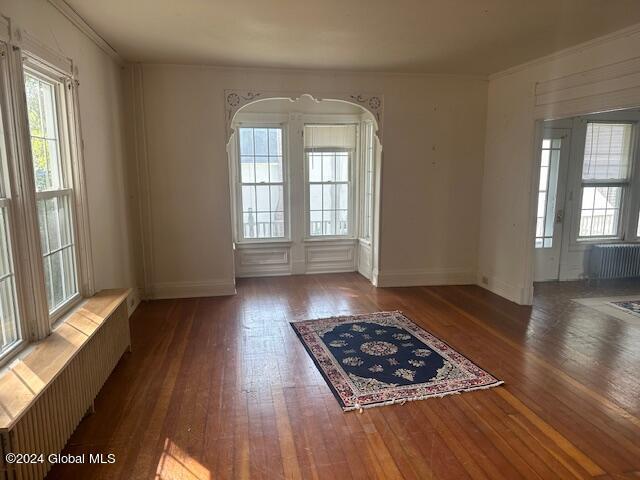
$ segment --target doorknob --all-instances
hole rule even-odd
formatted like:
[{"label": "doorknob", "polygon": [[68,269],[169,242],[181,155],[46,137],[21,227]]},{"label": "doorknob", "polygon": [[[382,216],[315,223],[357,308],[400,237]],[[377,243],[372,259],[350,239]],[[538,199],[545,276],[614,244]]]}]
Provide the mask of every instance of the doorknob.
[{"label": "doorknob", "polygon": [[555,219],[555,223],[562,223],[563,219],[564,213],[562,209],[559,209],[556,213]]}]

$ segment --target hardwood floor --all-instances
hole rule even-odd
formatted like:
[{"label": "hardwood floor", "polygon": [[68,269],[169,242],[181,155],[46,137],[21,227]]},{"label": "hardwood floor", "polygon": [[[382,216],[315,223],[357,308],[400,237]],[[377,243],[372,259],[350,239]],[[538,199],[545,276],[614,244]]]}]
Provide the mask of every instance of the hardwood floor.
[{"label": "hardwood floor", "polygon": [[[578,296],[595,295],[595,289],[580,284],[540,285],[534,308],[517,306],[475,286],[375,289],[356,273],[239,280],[237,296],[148,302],[140,306],[131,320],[133,353],[125,355],[97,398],[95,413],[84,419],[70,441],[66,453],[114,453],[117,462],[110,465],[56,465],[48,478],[170,479],[385,478],[394,479],[640,478],[640,327],[569,301]],[[506,383],[503,387],[344,414],[288,323],[293,320],[397,309]],[[640,283],[624,283],[617,287],[640,293]]]}]

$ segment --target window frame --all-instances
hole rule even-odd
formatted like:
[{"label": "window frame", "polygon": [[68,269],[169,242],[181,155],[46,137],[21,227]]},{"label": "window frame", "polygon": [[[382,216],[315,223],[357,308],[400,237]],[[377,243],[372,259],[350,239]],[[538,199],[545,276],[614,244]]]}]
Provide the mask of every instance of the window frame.
[{"label": "window frame", "polygon": [[358,145],[360,133],[360,125],[356,122],[341,122],[337,121],[317,122],[303,122],[302,127],[303,133],[307,126],[340,125],[348,126],[354,124],[356,137],[355,148],[351,149],[346,149],[341,147],[343,151],[348,151],[349,155],[348,182],[312,182],[315,184],[335,184],[333,185],[347,183],[349,195],[347,213],[348,230],[346,235],[311,235],[310,230],[310,187],[307,152],[310,150],[327,151],[341,151],[339,150],[331,150],[332,147],[324,147],[319,149],[307,148],[304,147],[304,140],[302,146],[303,166],[302,166],[304,190],[304,241],[308,241],[312,242],[325,240],[329,241],[334,240],[354,240],[356,237],[357,227],[356,225],[357,221],[355,209],[356,186],[354,182],[356,163],[358,157]]},{"label": "window frame", "polygon": [[[623,120],[600,118],[584,120],[584,135],[580,135],[581,140],[580,159],[577,180],[579,191],[576,205],[575,242],[580,245],[613,242],[636,238],[633,231],[633,221],[630,217],[635,202],[633,188],[637,182],[636,178],[637,164],[638,121],[632,120]],[[629,157],[629,169],[627,178],[623,180],[583,180],[584,155],[586,144],[586,135],[589,124],[595,123],[608,124],[623,124],[631,126]],[[621,187],[620,205],[617,228],[615,235],[580,236],[580,223],[582,215],[582,204],[585,188],[591,187]]]},{"label": "window frame", "polygon": [[[360,176],[362,185],[360,195],[362,199],[360,230],[359,239],[370,244],[373,235],[374,221],[375,174],[376,152],[376,141],[375,128],[372,120],[365,120],[360,124],[361,148],[361,172]],[[368,189],[370,189],[371,202],[367,201]],[[371,169],[371,177],[369,180],[369,173],[368,169]]]},{"label": "window frame", "polygon": [[[68,96],[73,88],[73,83],[72,79],[32,56],[27,54],[23,60],[23,85],[27,74],[37,78],[42,81],[53,84],[55,94],[56,118],[58,134],[60,164],[62,171],[63,188],[48,190],[40,192],[35,191],[35,178],[33,170],[33,158],[31,148],[31,135],[27,116],[26,120],[26,134],[29,140],[28,161],[31,167],[29,172],[34,183],[34,204],[36,209],[40,200],[55,197],[59,198],[68,197],[70,219],[72,224],[70,229],[73,258],[75,265],[75,280],[77,292],[62,303],[51,310],[47,307],[49,322],[52,329],[59,320],[83,299],[83,274],[81,266],[80,246],[78,240],[80,233],[78,228],[77,201],[78,197],[76,190],[77,186],[72,143],[72,126],[69,108],[70,104]],[[39,236],[38,243],[40,250],[40,260],[45,259],[44,249]],[[26,103],[26,90],[24,92]],[[36,211],[36,220],[38,215]]]},{"label": "window frame", "polygon": [[[250,122],[239,122],[234,126],[235,132],[234,148],[235,152],[232,168],[233,180],[233,209],[235,217],[235,241],[239,244],[253,244],[287,242],[291,239],[289,191],[289,185],[290,179],[289,175],[288,148],[288,122],[254,121]],[[240,128],[265,128],[280,129],[282,136],[282,172],[284,235],[280,237],[246,238],[244,235],[243,220],[242,185],[280,185],[276,182],[254,183],[243,184],[241,177]]]}]

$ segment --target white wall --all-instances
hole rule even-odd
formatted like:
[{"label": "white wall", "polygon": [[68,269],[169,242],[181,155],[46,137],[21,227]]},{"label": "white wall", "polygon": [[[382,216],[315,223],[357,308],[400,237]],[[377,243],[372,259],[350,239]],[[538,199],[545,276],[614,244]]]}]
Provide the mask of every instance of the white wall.
[{"label": "white wall", "polygon": [[[532,292],[531,257],[533,246],[533,203],[531,194],[532,180],[535,176],[534,146],[535,118],[553,118],[640,105],[640,82],[636,58],[640,49],[640,30],[635,27],[506,72],[493,76],[489,82],[486,144],[482,196],[481,225],[478,256],[479,260],[478,283],[507,298],[520,303],[530,303]],[[541,85],[551,93],[543,98]]]},{"label": "white wall", "polygon": [[199,66],[143,65],[142,70],[142,87],[146,139],[137,139],[146,145],[151,219],[145,238],[152,251],[146,269],[152,270],[153,296],[166,296],[225,293],[233,290],[233,260],[227,156],[225,142],[224,89],[236,89],[322,93],[383,93],[385,102],[384,119],[380,256],[379,283],[383,285],[446,283],[471,283],[475,282],[479,206],[486,111],[486,80],[468,77],[331,73],[246,69],[229,69]]},{"label": "white wall", "polygon": [[84,152],[95,284],[97,290],[116,287],[132,287],[137,284],[128,216],[129,209],[125,175],[125,150],[123,122],[123,93],[120,66],[60,13],[45,0],[0,0],[0,14],[11,18],[12,26],[25,31],[40,43],[66,57],[71,58],[78,69],[80,114],[85,148]]}]

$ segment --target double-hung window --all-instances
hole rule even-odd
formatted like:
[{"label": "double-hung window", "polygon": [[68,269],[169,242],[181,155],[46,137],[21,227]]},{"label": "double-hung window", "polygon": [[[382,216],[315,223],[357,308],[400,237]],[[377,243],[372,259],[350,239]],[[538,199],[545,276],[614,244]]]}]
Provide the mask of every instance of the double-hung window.
[{"label": "double-hung window", "polygon": [[285,178],[283,164],[283,131],[281,127],[245,126],[239,128],[239,186],[241,214],[239,232],[241,240],[264,239],[283,239],[287,234],[285,200]]},{"label": "double-hung window", "polygon": [[304,132],[307,202],[308,233],[309,237],[348,236],[352,234],[352,217],[351,213],[352,189],[352,165],[355,151],[356,137],[356,125],[305,125]]},{"label": "double-hung window", "polygon": [[74,197],[69,146],[68,128],[64,101],[64,83],[59,79],[34,70],[24,68],[24,77],[28,120],[40,237],[40,244],[44,269],[44,277],[49,313],[52,321],[79,297],[77,261],[74,222]]},{"label": "double-hung window", "polygon": [[616,238],[621,236],[621,217],[623,202],[626,191],[630,184],[631,166],[631,141],[633,129],[633,123],[617,123],[589,122],[587,126],[582,173],[582,189],[580,219],[578,238],[582,239],[597,238]]}]

